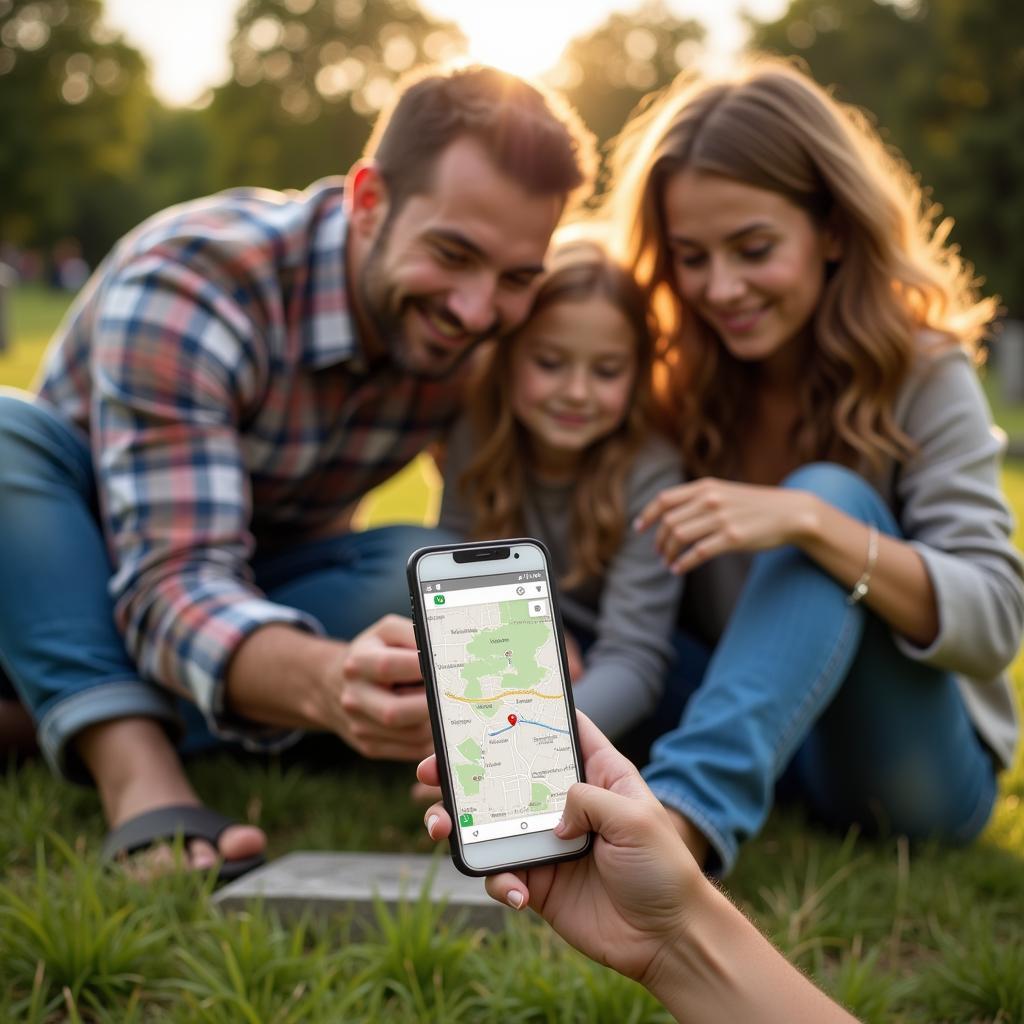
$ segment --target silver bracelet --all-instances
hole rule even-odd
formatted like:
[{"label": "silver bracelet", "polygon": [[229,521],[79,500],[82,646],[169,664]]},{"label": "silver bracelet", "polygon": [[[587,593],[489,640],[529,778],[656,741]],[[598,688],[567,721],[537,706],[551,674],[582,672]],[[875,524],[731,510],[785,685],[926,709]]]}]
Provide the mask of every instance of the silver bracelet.
[{"label": "silver bracelet", "polygon": [[866,564],[864,570],[847,597],[847,603],[852,606],[857,604],[869,593],[871,577],[877,561],[879,532],[876,526],[872,524],[869,528],[868,548]]}]

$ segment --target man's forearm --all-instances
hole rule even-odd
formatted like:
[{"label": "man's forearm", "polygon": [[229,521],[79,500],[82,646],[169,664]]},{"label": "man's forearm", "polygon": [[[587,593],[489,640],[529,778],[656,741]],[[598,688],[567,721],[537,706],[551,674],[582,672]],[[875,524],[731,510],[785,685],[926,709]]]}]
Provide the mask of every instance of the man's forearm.
[{"label": "man's forearm", "polygon": [[230,662],[226,682],[226,704],[231,712],[247,719],[281,728],[293,728],[323,731],[332,728],[327,706],[329,695],[325,684],[331,673],[331,666],[340,662],[347,647],[345,643],[320,637],[284,624],[269,624],[250,634],[236,650]]},{"label": "man's forearm", "polygon": [[698,905],[685,909],[688,921],[685,939],[666,950],[647,986],[681,1024],[701,1024],[724,1021],[755,1021],[761,1024],[850,1024],[854,1019],[830,999],[783,957],[741,912],[709,884],[701,894]]}]

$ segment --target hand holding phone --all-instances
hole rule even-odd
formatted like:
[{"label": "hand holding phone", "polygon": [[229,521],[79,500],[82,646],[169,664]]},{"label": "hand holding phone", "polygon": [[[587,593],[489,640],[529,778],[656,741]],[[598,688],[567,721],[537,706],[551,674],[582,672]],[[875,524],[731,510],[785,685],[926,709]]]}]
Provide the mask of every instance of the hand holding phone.
[{"label": "hand holding phone", "polygon": [[567,840],[554,834],[570,786],[584,778],[565,652],[547,553],[539,541],[508,540],[496,542],[440,546],[418,550],[409,559],[408,572],[418,643],[445,804],[455,822],[451,846],[454,864],[467,875],[483,875],[580,856],[590,848],[588,833]]},{"label": "hand holding phone", "polygon": [[[588,784],[571,787],[564,810],[565,836],[577,836],[592,828],[595,834],[593,855],[582,860],[493,875],[486,880],[487,892],[497,901],[515,908],[529,906],[546,920],[566,941],[593,959],[639,981],[649,980],[651,968],[665,952],[682,942],[688,918],[706,887],[701,871],[674,829],[664,808],[653,795],[635,768],[584,714],[576,714]],[[424,813],[432,839],[439,840],[448,835],[453,825],[446,808],[435,805]],[[417,778],[425,785],[435,784],[439,776],[437,756],[430,756],[417,767]]]}]

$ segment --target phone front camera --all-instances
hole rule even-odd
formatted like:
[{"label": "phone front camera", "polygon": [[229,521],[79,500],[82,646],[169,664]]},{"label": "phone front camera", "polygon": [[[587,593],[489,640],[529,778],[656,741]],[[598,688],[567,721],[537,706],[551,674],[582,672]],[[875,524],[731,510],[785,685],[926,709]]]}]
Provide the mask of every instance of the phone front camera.
[{"label": "phone front camera", "polygon": [[514,558],[517,559],[520,557],[519,553],[517,552],[515,553],[514,554]]}]

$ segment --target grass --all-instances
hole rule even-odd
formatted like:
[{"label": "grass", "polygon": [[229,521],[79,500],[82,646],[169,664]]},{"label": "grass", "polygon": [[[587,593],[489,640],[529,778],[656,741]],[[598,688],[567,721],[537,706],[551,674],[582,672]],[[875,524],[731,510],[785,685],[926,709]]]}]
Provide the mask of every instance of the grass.
[{"label": "grass", "polygon": [[[29,762],[0,776],[0,1019],[33,1022],[297,1022],[517,1022],[645,1024],[669,1019],[640,988],[571,952],[548,931],[524,918],[511,919],[507,930],[490,936],[453,923],[426,901],[413,902],[362,926],[344,917],[285,923],[261,906],[226,918],[211,908],[209,881],[181,874],[143,888],[123,873],[102,869],[96,860],[103,827],[94,793],[56,782],[39,762]],[[865,1021],[1024,1022],[1024,760],[1002,778],[998,808],[981,841],[966,851],[825,834],[788,809],[775,812],[763,834],[746,847],[728,885],[730,893],[790,957]],[[268,829],[271,856],[298,849],[430,851],[417,808],[408,801],[411,767],[360,763],[339,753],[337,759],[244,759],[224,754],[195,761],[190,768],[199,792],[211,805]],[[31,290],[15,298],[15,346],[0,361],[0,383],[26,385],[63,302]],[[429,479],[416,467],[374,496],[364,513],[371,523],[430,514]],[[1017,514],[1024,512],[1024,464],[1009,464],[1003,480]],[[1024,697],[1024,667],[1018,660],[1013,680]]]}]

